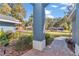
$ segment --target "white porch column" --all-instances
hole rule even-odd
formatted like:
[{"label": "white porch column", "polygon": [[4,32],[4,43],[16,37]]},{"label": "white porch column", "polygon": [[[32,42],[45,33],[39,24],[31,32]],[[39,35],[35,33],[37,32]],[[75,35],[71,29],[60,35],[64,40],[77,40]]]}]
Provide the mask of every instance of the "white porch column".
[{"label": "white porch column", "polygon": [[72,37],[75,43],[75,55],[77,55],[78,57],[79,53],[79,4],[77,4],[76,7],[76,17],[74,21],[73,22],[73,32],[72,30],[73,36]]},{"label": "white porch column", "polygon": [[45,16],[45,9],[42,3],[34,3],[33,6],[33,12],[34,16],[33,25],[33,29],[34,37],[33,44],[33,48],[41,51],[44,49],[46,44],[45,43],[45,31],[44,33],[45,29],[44,30],[45,26],[44,28]]}]

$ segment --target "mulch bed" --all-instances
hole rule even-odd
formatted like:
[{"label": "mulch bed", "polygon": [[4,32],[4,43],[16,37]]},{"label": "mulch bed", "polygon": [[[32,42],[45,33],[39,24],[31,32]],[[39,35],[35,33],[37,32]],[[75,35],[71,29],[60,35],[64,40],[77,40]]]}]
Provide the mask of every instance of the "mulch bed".
[{"label": "mulch bed", "polygon": [[[14,47],[15,41],[14,41],[10,42],[10,43],[6,48],[6,50],[5,55],[8,56],[20,56],[25,53],[32,49],[32,46],[29,46],[24,49],[20,51],[16,51],[16,49]],[[4,51],[2,51],[2,52],[4,56]]]},{"label": "mulch bed", "polygon": [[75,53],[75,45],[72,41],[72,39],[66,39],[67,44],[69,49],[73,52]]},{"label": "mulch bed", "polygon": [[[16,51],[13,47],[10,46],[6,47],[6,51],[4,55],[4,51],[3,49],[0,53],[1,55],[0,56],[5,56],[3,55],[10,56],[20,56],[31,49],[33,48],[31,47],[29,47],[22,51]],[[1,47],[0,49],[2,49]]]}]

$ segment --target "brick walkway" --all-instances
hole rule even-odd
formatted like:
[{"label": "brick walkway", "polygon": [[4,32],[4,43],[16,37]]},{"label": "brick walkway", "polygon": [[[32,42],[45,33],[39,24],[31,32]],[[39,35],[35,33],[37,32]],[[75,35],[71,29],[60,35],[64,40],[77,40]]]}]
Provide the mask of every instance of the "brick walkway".
[{"label": "brick walkway", "polygon": [[67,46],[66,42],[65,41],[65,37],[57,37],[59,38],[55,38],[55,39],[50,46],[46,47],[43,51],[39,51],[34,49],[32,49],[26,53],[21,56],[74,56],[75,55]]}]

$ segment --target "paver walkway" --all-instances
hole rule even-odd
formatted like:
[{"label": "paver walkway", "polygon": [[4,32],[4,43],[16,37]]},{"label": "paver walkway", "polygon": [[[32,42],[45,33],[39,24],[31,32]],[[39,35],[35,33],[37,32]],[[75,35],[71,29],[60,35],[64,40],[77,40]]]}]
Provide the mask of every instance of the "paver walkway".
[{"label": "paver walkway", "polygon": [[59,37],[55,38],[55,39],[50,46],[46,47],[43,51],[39,51],[34,49],[32,49],[26,53],[21,56],[74,56],[75,54],[67,47],[67,43],[65,41],[65,37]]}]

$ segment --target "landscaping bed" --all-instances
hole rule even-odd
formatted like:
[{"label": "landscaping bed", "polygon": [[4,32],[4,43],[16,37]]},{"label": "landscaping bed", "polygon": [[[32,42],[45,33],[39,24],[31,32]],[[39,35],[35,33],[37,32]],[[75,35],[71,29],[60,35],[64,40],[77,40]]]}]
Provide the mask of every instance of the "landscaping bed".
[{"label": "landscaping bed", "polygon": [[17,51],[12,47],[8,47],[10,46],[6,47],[6,51],[4,55],[4,50],[3,50],[1,46],[0,48],[1,52],[0,50],[0,57],[2,54],[2,56],[6,55],[7,56],[19,56],[23,54],[33,48],[29,47],[26,49],[22,51]]},{"label": "landscaping bed", "polygon": [[[15,33],[11,32],[10,31],[5,33],[2,31],[3,32],[0,32],[4,34],[0,34],[1,38],[3,38],[5,39],[1,39],[0,43],[1,41],[3,45],[2,47],[1,46],[0,49],[2,49],[1,53],[4,55],[4,49],[3,49],[1,48],[5,46],[4,45],[7,43],[8,43],[10,44],[6,47],[6,51],[5,55],[12,56],[19,56],[23,54],[33,48],[32,47],[33,42],[32,44],[33,40],[33,34],[30,30],[30,32],[28,31],[24,32],[20,32],[16,31]],[[58,34],[59,35],[55,35],[51,32],[46,32],[45,35],[46,42],[46,46],[51,44],[55,37],[62,36]],[[68,45],[68,47],[72,49],[72,44],[69,43],[69,41],[67,41]],[[68,35],[69,35],[69,34],[68,33]],[[3,36],[2,37],[2,35],[3,35]],[[4,37],[5,37],[6,38],[4,38]]]},{"label": "landscaping bed", "polygon": [[66,39],[67,45],[70,50],[74,53],[75,53],[75,45],[72,41],[72,39]]},{"label": "landscaping bed", "polygon": [[[33,36],[31,35],[26,35],[26,33],[17,32],[15,33],[11,32],[7,32],[5,33],[4,31],[0,31],[0,55],[5,55],[14,56],[21,55],[31,49],[32,49],[32,42],[33,38],[32,40]],[[6,47],[6,45],[7,45],[7,46]]]},{"label": "landscaping bed", "polygon": [[[32,44],[33,40],[33,35],[31,31],[31,33],[27,32],[18,32],[18,31],[14,33],[9,31],[9,32],[4,33],[3,31],[3,36],[1,37],[4,37],[4,35],[8,38],[3,38],[6,40],[2,40],[3,44],[4,44],[9,43],[5,48],[4,45],[3,45],[0,47],[1,51],[0,53],[3,55],[14,56],[18,56],[23,54],[33,48],[32,47],[33,42]],[[53,40],[53,36],[47,33],[45,35],[46,41],[46,45],[50,45],[51,44]],[[4,51],[5,49],[5,53],[4,55]],[[8,40],[8,41],[7,42],[7,40]],[[3,41],[4,41],[4,42],[3,43]],[[4,47],[4,48],[3,49],[3,47]]]}]

